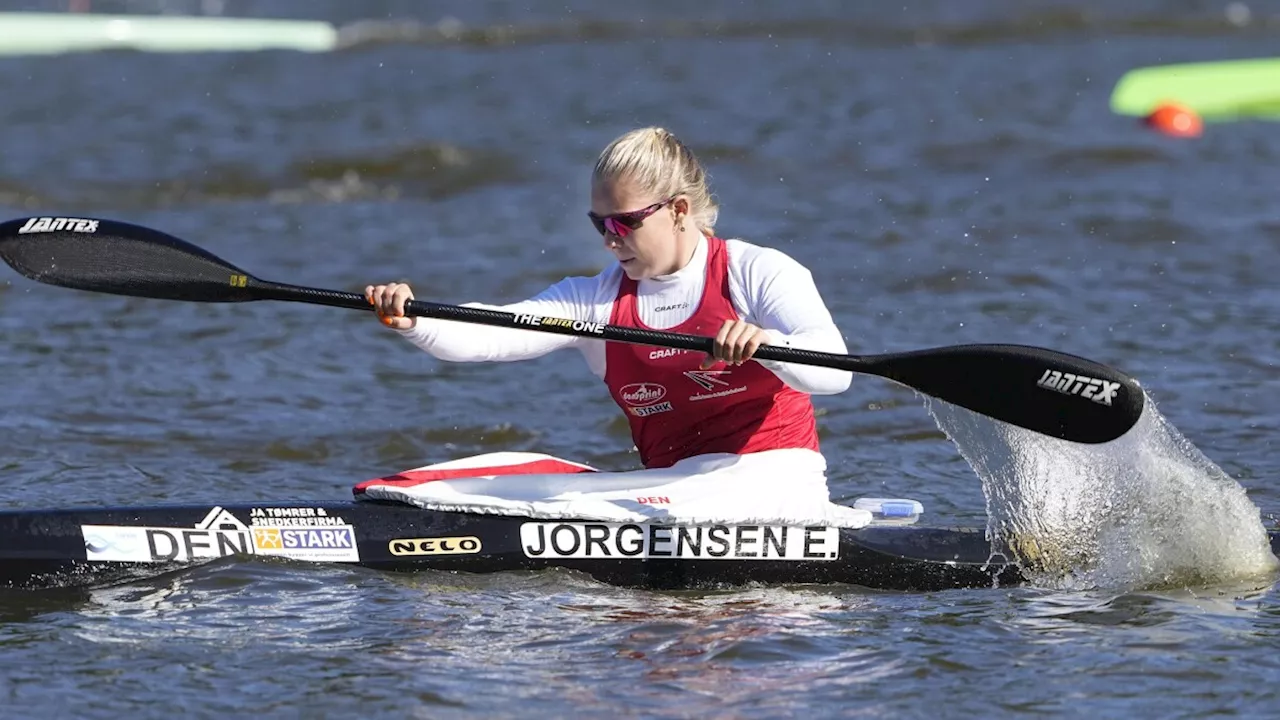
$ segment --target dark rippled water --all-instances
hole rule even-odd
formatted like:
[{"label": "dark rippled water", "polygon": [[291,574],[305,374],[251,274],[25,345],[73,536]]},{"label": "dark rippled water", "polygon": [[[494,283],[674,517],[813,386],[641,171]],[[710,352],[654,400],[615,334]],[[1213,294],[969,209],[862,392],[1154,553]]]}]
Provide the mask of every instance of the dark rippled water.
[{"label": "dark rippled water", "polygon": [[[1273,53],[1280,3],[1250,3],[1251,23],[1235,26],[1216,4],[1173,2],[908,3],[906,7],[830,2],[514,3],[510,2],[226,2],[231,14],[416,21],[397,43],[360,40],[340,53],[156,56],[129,53],[0,59],[0,210],[5,217],[43,212],[114,217],[166,229],[269,279],[352,290],[374,281],[412,279],[421,297],[447,302],[520,300],[565,275],[595,272],[609,260],[583,217],[589,162],[610,138],[638,124],[665,124],[703,152],[723,204],[722,233],[778,246],[810,266],[854,352],[881,352],[967,342],[1026,342],[1100,359],[1138,377],[1179,431],[1245,487],[1266,518],[1280,509],[1277,475],[1280,235],[1280,133],[1272,123],[1216,125],[1194,143],[1156,137],[1105,109],[1113,82],[1133,65]],[[764,588],[698,594],[621,591],[564,573],[482,577],[386,574],[265,562],[226,562],[122,587],[48,595],[0,595],[0,702],[13,716],[558,716],[599,712],[681,717],[1076,715],[1139,716],[1267,715],[1276,706],[1278,599],[1269,581],[1149,592],[1018,589],[892,595],[853,587]],[[98,296],[35,285],[11,273],[0,286],[0,503],[6,506],[345,497],[352,482],[429,462],[494,449],[539,450],[617,469],[636,465],[622,420],[581,363],[553,357],[518,365],[443,365],[415,351],[361,313],[288,305],[203,306]],[[865,377],[846,394],[817,400],[835,495],[915,496],[935,521],[981,525],[987,516],[980,483],[911,392]]]}]

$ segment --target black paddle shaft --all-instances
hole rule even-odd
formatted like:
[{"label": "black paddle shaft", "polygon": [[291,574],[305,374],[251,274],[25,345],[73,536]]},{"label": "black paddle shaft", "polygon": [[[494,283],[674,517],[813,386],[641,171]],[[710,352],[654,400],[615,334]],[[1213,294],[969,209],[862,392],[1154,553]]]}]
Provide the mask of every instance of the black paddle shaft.
[{"label": "black paddle shaft", "polygon": [[[1135,380],[1107,366],[1083,358],[1046,349],[1019,345],[975,344],[878,355],[844,355],[766,345],[756,350],[755,359],[825,367],[886,378],[929,396],[1035,432],[1080,443],[1103,443],[1120,437],[1136,423],[1144,408],[1144,393]],[[205,302],[287,301],[363,310],[372,310],[364,295],[264,281],[185,241],[151,228],[109,220],[61,217],[29,217],[0,224],[0,258],[28,278],[51,285],[137,297]],[[416,301],[406,304],[406,315],[708,353],[712,351],[712,338],[560,318]]]}]

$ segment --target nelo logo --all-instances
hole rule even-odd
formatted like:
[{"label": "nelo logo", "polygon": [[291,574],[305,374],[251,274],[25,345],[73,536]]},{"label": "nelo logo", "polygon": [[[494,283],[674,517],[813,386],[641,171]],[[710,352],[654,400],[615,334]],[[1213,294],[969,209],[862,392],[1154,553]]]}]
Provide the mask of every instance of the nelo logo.
[{"label": "nelo logo", "polygon": [[666,396],[667,392],[664,386],[652,383],[633,383],[622,387],[620,393],[621,398],[628,404],[634,406],[645,406],[659,402]]},{"label": "nelo logo", "polygon": [[475,554],[481,552],[482,544],[479,538],[474,536],[458,537],[418,538],[392,539],[388,544],[388,551],[395,556],[408,556],[462,554]]}]

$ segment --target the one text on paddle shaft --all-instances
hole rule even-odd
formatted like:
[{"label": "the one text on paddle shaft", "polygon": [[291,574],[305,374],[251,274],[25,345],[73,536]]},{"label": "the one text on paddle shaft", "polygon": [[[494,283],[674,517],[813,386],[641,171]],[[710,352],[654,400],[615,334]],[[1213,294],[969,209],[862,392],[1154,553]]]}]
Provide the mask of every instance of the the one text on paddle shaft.
[{"label": "the one text on paddle shaft", "polygon": [[65,231],[84,233],[95,233],[98,229],[99,221],[95,220],[78,218],[48,217],[32,217],[18,230],[19,234]]},{"label": "the one text on paddle shaft", "polygon": [[526,557],[570,558],[752,560],[824,561],[838,559],[839,528],[812,526],[724,525],[684,526],[680,525],[555,522],[531,523],[521,525],[521,543]]},{"label": "the one text on paddle shaft", "polygon": [[594,334],[604,334],[605,324],[528,314],[517,314],[514,319],[516,324],[548,328],[563,328],[578,332],[586,332]]},{"label": "the one text on paddle shaft", "polygon": [[1062,372],[1055,370],[1047,369],[1037,383],[1039,387],[1070,395],[1076,395],[1100,404],[1111,406],[1120,388],[1121,383]]}]

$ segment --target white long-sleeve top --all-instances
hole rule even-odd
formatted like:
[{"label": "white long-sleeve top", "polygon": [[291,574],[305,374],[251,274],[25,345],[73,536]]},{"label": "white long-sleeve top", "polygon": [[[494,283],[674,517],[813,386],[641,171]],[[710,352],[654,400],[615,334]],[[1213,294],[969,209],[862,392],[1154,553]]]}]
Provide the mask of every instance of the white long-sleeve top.
[{"label": "white long-sleeve top", "polygon": [[[810,271],[783,252],[738,240],[726,240],[730,301],[741,319],[768,331],[772,345],[844,354],[847,347],[814,283]],[[559,349],[574,348],[582,353],[591,371],[603,380],[606,370],[605,340],[420,318],[413,328],[399,332],[412,343],[441,360],[463,362],[530,360]],[[526,301],[500,306],[470,303],[465,306],[608,324],[624,271],[616,261],[594,277],[567,277]],[[641,320],[652,329],[670,329],[690,318],[699,305],[705,286],[708,243],[702,238],[687,266],[672,274],[638,281],[637,304]],[[835,394],[848,389],[852,375],[845,371],[770,361],[758,361],[793,389],[810,394]]]}]

